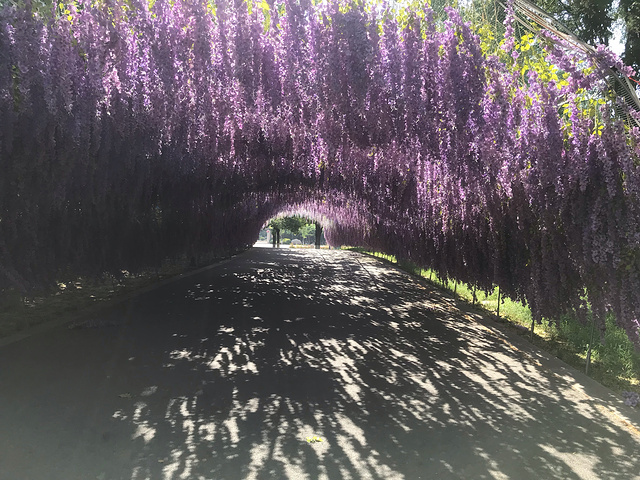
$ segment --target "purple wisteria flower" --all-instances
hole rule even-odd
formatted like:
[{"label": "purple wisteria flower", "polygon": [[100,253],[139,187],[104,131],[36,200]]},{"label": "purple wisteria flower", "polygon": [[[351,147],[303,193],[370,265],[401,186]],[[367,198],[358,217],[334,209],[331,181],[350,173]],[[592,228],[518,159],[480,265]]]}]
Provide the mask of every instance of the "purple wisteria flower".
[{"label": "purple wisteria flower", "polygon": [[[516,50],[513,1],[507,1],[506,38],[497,52],[482,52],[481,40],[456,10],[447,9],[448,20],[438,22],[429,7],[401,15],[354,3],[286,0],[282,9],[267,2],[248,8],[247,2],[135,0],[102,10],[96,2],[78,0],[79,8],[45,22],[25,8],[0,8],[0,287],[29,291],[67,275],[98,275],[106,271],[133,270],[162,262],[165,258],[251,244],[265,221],[281,212],[301,212],[324,221],[329,243],[360,245],[387,252],[487,292],[498,284],[503,295],[528,303],[536,320],[585,310],[587,302],[601,332],[610,313],[640,348],[637,323],[640,310],[640,129],[622,125],[616,114],[625,107],[606,100],[602,75],[611,65],[628,74],[617,58],[600,47],[595,58],[577,57],[549,34],[536,36],[536,49]],[[532,69],[523,74],[519,66],[533,50],[553,64],[559,80]]]}]

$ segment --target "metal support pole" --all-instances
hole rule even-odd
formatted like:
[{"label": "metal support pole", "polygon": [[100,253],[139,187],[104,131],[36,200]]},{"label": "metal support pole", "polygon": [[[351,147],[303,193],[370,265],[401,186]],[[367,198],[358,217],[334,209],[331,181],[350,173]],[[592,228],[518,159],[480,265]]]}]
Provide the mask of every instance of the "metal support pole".
[{"label": "metal support pole", "polygon": [[322,227],[319,222],[315,221],[315,249],[320,249],[322,231]]},{"label": "metal support pole", "polygon": [[535,319],[532,318],[532,320],[530,332],[530,338],[533,339],[534,333],[535,323]]}]

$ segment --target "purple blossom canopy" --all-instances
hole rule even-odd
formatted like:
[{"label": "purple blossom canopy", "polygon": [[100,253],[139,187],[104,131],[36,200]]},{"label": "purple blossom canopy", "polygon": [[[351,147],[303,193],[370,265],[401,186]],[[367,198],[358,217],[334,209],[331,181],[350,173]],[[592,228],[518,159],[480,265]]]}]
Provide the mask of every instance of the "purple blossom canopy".
[{"label": "purple blossom canopy", "polygon": [[605,51],[589,64],[552,47],[548,58],[565,73],[564,82],[545,79],[533,70],[523,74],[512,67],[518,59],[512,27],[507,21],[506,56],[483,53],[479,39],[454,9],[444,24],[436,24],[432,11],[408,11],[405,18],[370,12],[359,4],[330,3],[314,6],[308,1],[285,0],[284,7],[195,0],[107,1],[101,10],[90,1],[78,0],[68,6],[69,14],[43,20],[30,11],[7,7],[0,12],[0,287],[31,290],[63,277],[150,266],[168,257],[253,243],[263,223],[280,212],[300,212],[324,221],[329,243],[369,246],[435,269],[442,278],[453,278],[487,290],[498,284],[504,295],[527,302],[538,319],[590,307],[601,330],[609,311],[637,344],[640,307],[640,130],[616,120],[615,105],[595,102],[596,114],[587,114],[585,98],[600,88],[604,70],[619,63]]}]

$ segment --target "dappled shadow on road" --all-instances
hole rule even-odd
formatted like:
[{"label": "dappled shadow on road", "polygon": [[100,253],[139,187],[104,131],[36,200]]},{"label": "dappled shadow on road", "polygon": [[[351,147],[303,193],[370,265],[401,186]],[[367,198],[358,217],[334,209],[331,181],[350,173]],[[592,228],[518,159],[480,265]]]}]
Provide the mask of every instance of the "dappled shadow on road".
[{"label": "dappled shadow on road", "polygon": [[[545,371],[458,307],[455,300],[418,283],[376,261],[347,252],[249,251],[241,269],[231,266],[199,277],[197,286],[184,281],[146,295],[133,309],[134,322],[113,335],[126,335],[129,340],[117,373],[131,379],[131,391],[112,413],[119,427],[132,436],[131,479],[270,479],[565,478],[633,478],[637,473],[633,435],[610,421],[589,397],[577,395],[571,380]],[[325,441],[307,444],[306,437],[318,435]]]}]

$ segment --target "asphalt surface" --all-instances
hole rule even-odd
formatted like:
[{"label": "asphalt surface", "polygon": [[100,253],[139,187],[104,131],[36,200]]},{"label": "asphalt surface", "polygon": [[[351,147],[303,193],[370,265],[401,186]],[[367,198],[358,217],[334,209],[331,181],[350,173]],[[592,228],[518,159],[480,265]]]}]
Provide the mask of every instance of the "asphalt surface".
[{"label": "asphalt surface", "polygon": [[[223,479],[627,479],[640,478],[640,423],[637,410],[626,407],[618,397],[558,361],[533,349],[517,335],[509,334],[450,297],[376,260],[349,251],[253,249],[227,262],[145,293],[70,328],[61,324],[0,348],[0,480]],[[319,436],[323,442],[309,443],[307,437]]]}]

